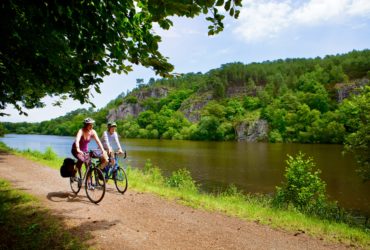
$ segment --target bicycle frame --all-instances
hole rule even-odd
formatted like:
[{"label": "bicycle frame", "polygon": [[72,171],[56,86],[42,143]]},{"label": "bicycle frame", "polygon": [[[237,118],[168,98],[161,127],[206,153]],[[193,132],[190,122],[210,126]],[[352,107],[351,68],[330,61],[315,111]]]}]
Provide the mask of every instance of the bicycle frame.
[{"label": "bicycle frame", "polygon": [[[86,194],[90,201],[94,203],[99,203],[103,199],[105,192],[106,184],[101,170],[98,166],[98,161],[92,158],[93,152],[92,150],[87,153],[84,153],[84,164],[87,170],[82,174],[80,168],[78,171],[78,177],[70,177],[70,183],[72,191],[76,194],[79,192],[84,182],[85,184],[85,188]],[[77,187],[74,186],[77,184]]]},{"label": "bicycle frame", "polygon": [[[109,177],[112,177],[112,173],[120,167],[120,166],[118,162],[118,156],[121,155],[117,152],[114,153],[114,158],[115,162],[112,166],[109,160],[108,163],[108,165],[104,168],[108,168],[108,174]],[[126,159],[127,153],[126,155],[126,151],[124,151],[123,155],[123,159]],[[109,171],[111,169],[113,170]]]}]

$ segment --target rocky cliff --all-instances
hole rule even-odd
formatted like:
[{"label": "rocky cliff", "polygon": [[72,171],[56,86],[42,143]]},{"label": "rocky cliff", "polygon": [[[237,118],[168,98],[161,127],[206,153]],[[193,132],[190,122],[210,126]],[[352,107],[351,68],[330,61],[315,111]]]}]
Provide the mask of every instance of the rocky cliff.
[{"label": "rocky cliff", "polygon": [[338,102],[342,102],[345,98],[347,98],[352,94],[358,94],[360,88],[366,85],[369,85],[369,79],[364,78],[353,82],[347,83],[337,83],[334,87],[334,88],[336,92],[336,97]]},{"label": "rocky cliff", "polygon": [[167,88],[163,87],[158,87],[154,88],[150,88],[142,89],[139,91],[134,92],[129,95],[136,97],[136,103],[131,103],[133,102],[128,103],[124,101],[118,108],[109,110],[107,117],[106,116],[107,120],[111,120],[124,119],[128,117],[129,116],[137,117],[140,113],[141,112],[145,110],[145,108],[141,105],[142,101],[148,98],[160,98],[165,97],[167,96],[169,91]]},{"label": "rocky cliff", "polygon": [[259,141],[267,141],[268,137],[268,124],[266,120],[258,119],[260,120],[252,121],[244,121],[239,124],[235,127],[236,137],[237,140],[240,141],[256,142]]}]

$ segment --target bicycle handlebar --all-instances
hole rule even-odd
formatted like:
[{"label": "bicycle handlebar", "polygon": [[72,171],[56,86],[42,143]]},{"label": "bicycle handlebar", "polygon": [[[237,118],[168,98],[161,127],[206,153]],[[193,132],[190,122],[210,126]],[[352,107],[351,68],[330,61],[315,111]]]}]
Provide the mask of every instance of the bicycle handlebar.
[{"label": "bicycle handlebar", "polygon": [[123,159],[126,159],[127,157],[127,153],[125,149],[123,152],[124,153],[114,152],[115,157],[117,157],[119,155],[123,154]]}]

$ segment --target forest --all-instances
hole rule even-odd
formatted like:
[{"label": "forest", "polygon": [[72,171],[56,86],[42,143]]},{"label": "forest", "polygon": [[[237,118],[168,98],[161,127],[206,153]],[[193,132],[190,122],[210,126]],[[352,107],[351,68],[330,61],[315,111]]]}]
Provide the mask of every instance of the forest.
[{"label": "forest", "polygon": [[[174,78],[151,79],[145,84],[142,79],[137,79],[137,87],[128,93],[122,93],[105,107],[98,110],[90,109],[78,109],[58,118],[38,123],[11,123],[5,122],[0,125],[0,132],[5,133],[65,135],[74,136],[82,124],[83,119],[88,116],[96,120],[95,128],[99,134],[105,129],[109,112],[135,105],[141,109],[139,113],[116,118],[119,136],[126,138],[168,139],[183,140],[238,140],[238,130],[241,124],[252,125],[261,120],[266,121],[267,125],[266,135],[256,139],[270,142],[329,143],[342,144],[347,142],[348,150],[364,150],[364,144],[366,150],[360,153],[363,161],[368,162],[369,135],[370,93],[369,79],[370,75],[370,50],[349,52],[345,54],[329,55],[322,58],[295,58],[246,64],[239,62],[225,64],[218,68],[205,73],[187,73]],[[143,94],[155,90],[165,91],[165,95],[143,97]]]}]

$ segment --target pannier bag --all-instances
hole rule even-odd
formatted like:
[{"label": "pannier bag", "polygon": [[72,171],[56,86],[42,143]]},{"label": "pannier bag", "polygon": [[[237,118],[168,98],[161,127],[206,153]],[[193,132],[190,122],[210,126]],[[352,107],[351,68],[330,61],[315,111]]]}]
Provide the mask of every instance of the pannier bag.
[{"label": "pannier bag", "polygon": [[70,158],[65,158],[63,162],[63,164],[60,169],[60,173],[62,177],[70,177],[74,176],[75,172],[74,168],[75,162],[76,161]]}]

